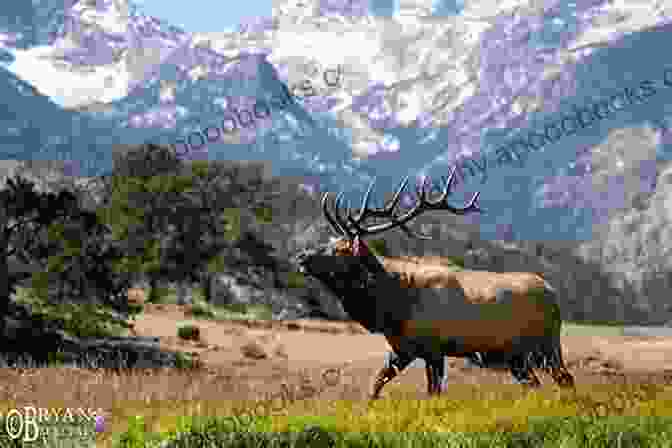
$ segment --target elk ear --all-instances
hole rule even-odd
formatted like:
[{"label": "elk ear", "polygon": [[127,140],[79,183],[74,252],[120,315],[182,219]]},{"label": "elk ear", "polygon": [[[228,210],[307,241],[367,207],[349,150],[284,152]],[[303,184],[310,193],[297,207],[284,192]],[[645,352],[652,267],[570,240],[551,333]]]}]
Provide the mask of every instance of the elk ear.
[{"label": "elk ear", "polygon": [[365,243],[358,235],[354,240],[352,245],[353,249],[353,255],[356,256],[368,256],[370,253],[368,246]]}]

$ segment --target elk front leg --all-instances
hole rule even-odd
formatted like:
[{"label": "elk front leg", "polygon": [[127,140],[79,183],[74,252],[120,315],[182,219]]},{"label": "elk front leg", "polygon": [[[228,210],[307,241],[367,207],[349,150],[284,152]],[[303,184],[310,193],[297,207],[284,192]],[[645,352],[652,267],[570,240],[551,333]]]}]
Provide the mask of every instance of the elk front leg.
[{"label": "elk front leg", "polygon": [[427,391],[428,395],[432,395],[434,390],[434,368],[431,362],[431,360],[427,359],[425,359],[425,366],[427,382]]},{"label": "elk front leg", "polygon": [[410,364],[414,360],[413,356],[407,354],[391,351],[386,353],[385,366],[381,369],[376,377],[370,399],[378,399],[380,395],[380,392],[384,385],[391,381],[394,378]]},{"label": "elk front leg", "polygon": [[440,394],[442,390],[442,387],[445,376],[444,362],[443,358],[435,358],[429,357],[424,359],[426,366],[426,374],[428,386],[428,395]]},{"label": "elk front leg", "polygon": [[432,383],[433,385],[433,390],[429,393],[431,394],[441,395],[443,384],[445,380],[445,368],[443,355],[431,361],[433,368],[432,367],[433,379]]}]

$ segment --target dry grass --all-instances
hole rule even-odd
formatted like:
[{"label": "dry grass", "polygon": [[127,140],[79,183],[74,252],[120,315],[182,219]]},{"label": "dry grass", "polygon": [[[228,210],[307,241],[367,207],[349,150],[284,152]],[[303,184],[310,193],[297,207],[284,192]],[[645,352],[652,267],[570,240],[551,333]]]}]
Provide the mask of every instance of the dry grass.
[{"label": "dry grass", "polygon": [[[102,370],[60,367],[37,369],[0,369],[0,409],[5,412],[13,408],[31,405],[38,407],[87,407],[104,410],[107,430],[96,439],[96,447],[113,447],[112,435],[124,433],[139,415],[146,433],[167,434],[204,417],[247,415],[260,417],[258,430],[280,431],[297,429],[309,424],[320,424],[336,431],[376,432],[421,431],[436,432],[474,430],[479,431],[504,427],[522,429],[529,417],[588,415],[672,415],[669,406],[672,390],[661,385],[603,385],[579,384],[576,393],[559,392],[549,387],[529,394],[516,385],[453,385],[438,399],[418,399],[417,389],[408,384],[389,384],[385,399],[372,404],[363,400],[366,384],[352,382],[346,387],[347,380],[339,370],[329,369],[318,372],[304,371],[291,375],[279,369],[277,377],[281,379],[279,391],[250,377],[243,381],[230,370],[203,370],[187,372],[173,369],[153,370],[137,370],[120,373]],[[339,395],[328,394],[330,387],[338,383]],[[363,376],[353,372],[353,378]]]},{"label": "dry grass", "polygon": [[[334,333],[334,344],[346,325],[324,322],[276,322],[268,320],[236,319],[235,325],[220,323],[222,333],[235,332],[249,340],[226,367],[189,370],[166,369],[119,371],[62,367],[16,369],[0,368],[0,411],[31,405],[37,407],[65,407],[103,409],[106,417],[106,431],[97,438],[96,447],[113,447],[113,435],[123,434],[130,426],[141,423],[144,432],[166,434],[184,426],[197,417],[251,415],[260,417],[257,430],[281,430],[298,428],[307,424],[318,424],[339,431],[377,432],[422,431],[430,432],[467,429],[518,428],[530,417],[570,415],[671,415],[672,389],[660,386],[654,393],[648,383],[663,383],[659,377],[653,380],[628,375],[626,384],[608,384],[597,386],[586,381],[587,372],[607,383],[616,383],[620,377],[601,374],[599,369],[577,365],[577,395],[558,394],[550,389],[526,395],[516,386],[497,384],[477,384],[490,374],[478,371],[465,374],[471,384],[454,384],[438,399],[426,400],[424,373],[418,369],[386,387],[383,400],[374,404],[365,401],[373,375],[380,366],[327,368],[316,363],[308,370],[296,369],[294,363],[282,358],[284,347],[270,335],[256,336],[266,330],[294,332],[306,330],[306,338],[310,340],[310,332]],[[599,330],[570,325],[566,327],[568,333],[580,332],[582,336],[613,335],[617,328]],[[350,333],[367,333],[356,324],[350,324]],[[158,305],[148,305],[146,310],[161,310]],[[614,366],[610,370],[622,372],[621,366]],[[199,320],[204,329],[210,322]],[[463,375],[453,367],[453,375]],[[206,317],[210,313],[191,313]],[[172,333],[177,338],[177,324]],[[151,445],[135,444],[128,447]]]},{"label": "dry grass", "polygon": [[[266,397],[277,401],[278,397],[273,398],[271,391],[252,381],[242,381],[227,369],[211,370],[181,371],[174,369],[136,369],[120,372],[101,369],[84,369],[73,367],[49,367],[20,369],[8,368],[0,369],[0,410],[4,413],[11,409],[25,406],[46,407],[61,407],[103,409],[107,430],[97,438],[96,447],[112,447],[112,434],[120,434],[128,429],[129,421],[141,415],[148,432],[164,432],[175,429],[185,417],[232,415],[249,405],[250,400]],[[305,372],[283,383],[281,402],[313,397],[321,391]]]}]

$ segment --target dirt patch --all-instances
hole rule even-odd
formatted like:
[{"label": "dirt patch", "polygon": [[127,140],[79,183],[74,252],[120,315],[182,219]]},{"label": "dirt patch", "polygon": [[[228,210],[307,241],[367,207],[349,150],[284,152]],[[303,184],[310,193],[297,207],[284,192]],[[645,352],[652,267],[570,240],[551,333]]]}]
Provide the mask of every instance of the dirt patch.
[{"label": "dirt patch", "polygon": [[[295,384],[304,384],[305,394],[310,390],[324,398],[364,398],[369,389],[371,380],[383,364],[388,345],[382,335],[368,333],[357,323],[310,320],[286,321],[220,321],[193,319],[185,308],[175,305],[153,305],[136,318],[135,329],[139,336],[158,336],[166,349],[197,353],[212,375],[225,375],[237,384],[238,394],[260,393],[266,390],[278,390],[295,380]],[[627,336],[565,336],[563,342],[566,363],[576,378],[577,383],[615,383],[644,381],[669,382],[672,377],[672,338],[646,338]],[[467,384],[510,384],[511,378],[507,371],[467,368],[463,359],[448,358],[448,382]],[[425,369],[408,368],[396,382],[413,386],[421,397],[425,395]],[[176,337],[178,325],[186,321],[196,324],[201,330],[201,340],[197,342],[180,340]],[[552,381],[542,377],[547,384]],[[222,398],[234,398],[228,394]]]}]

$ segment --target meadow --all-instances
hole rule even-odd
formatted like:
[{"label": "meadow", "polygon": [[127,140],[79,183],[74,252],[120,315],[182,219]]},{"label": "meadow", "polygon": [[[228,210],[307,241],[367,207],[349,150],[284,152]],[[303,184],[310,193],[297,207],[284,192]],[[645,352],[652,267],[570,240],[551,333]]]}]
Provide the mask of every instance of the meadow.
[{"label": "meadow", "polygon": [[[501,383],[448,384],[441,397],[429,398],[425,396],[422,369],[408,376],[416,379],[389,383],[383,399],[372,402],[365,400],[367,374],[353,374],[363,382],[343,381],[335,395],[319,385],[319,375],[290,373],[267,360],[250,358],[232,362],[238,370],[196,364],[191,369],[123,370],[84,369],[62,365],[2,369],[3,386],[0,398],[2,416],[11,409],[31,404],[42,407],[81,407],[102,408],[105,412],[105,431],[96,436],[95,447],[193,447],[204,446],[251,447],[270,446],[297,447],[329,446],[340,447],[620,447],[672,447],[672,382],[660,375],[646,379],[624,371],[621,380],[605,381],[600,384],[583,380],[581,367],[569,367],[577,376],[576,391],[557,390],[548,382],[540,390],[530,391],[513,384],[503,375]],[[617,325],[590,325],[567,322],[563,336],[589,338],[618,338],[623,329]],[[212,321],[216,314],[200,304],[192,317],[197,326]],[[233,317],[219,309],[217,320],[224,332]],[[13,446],[4,438],[0,437],[0,446]],[[190,341],[182,341],[185,350],[191,350]],[[277,388],[261,387],[275,381]]]}]

